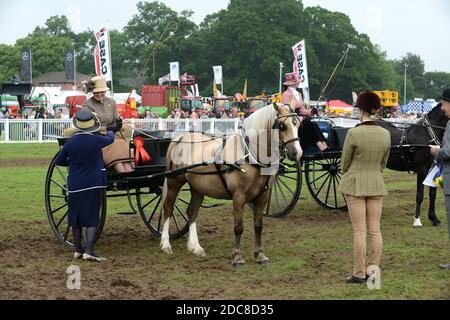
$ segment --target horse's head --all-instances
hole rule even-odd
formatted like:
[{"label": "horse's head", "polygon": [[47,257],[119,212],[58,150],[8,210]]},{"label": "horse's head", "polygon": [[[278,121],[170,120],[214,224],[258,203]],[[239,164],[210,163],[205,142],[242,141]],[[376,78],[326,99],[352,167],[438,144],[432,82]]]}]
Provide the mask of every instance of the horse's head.
[{"label": "horse's head", "polygon": [[288,105],[283,105],[274,103],[273,106],[276,112],[276,119],[273,125],[273,129],[278,129],[280,146],[287,150],[287,155],[290,160],[300,160],[303,152],[299,142],[298,131],[300,124],[297,114],[292,111]]},{"label": "horse's head", "polygon": [[440,103],[434,107],[428,114],[428,118],[429,118],[431,124],[438,126],[440,126],[445,127],[449,119],[442,110],[441,108],[442,104]]}]

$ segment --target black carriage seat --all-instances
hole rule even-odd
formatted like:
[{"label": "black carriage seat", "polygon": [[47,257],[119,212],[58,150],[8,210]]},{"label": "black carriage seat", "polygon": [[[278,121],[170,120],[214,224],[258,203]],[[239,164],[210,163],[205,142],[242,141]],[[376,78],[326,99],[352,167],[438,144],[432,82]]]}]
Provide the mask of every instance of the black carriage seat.
[{"label": "black carriage seat", "polygon": [[[326,140],[327,145],[330,150],[335,151],[342,150],[345,139],[349,128],[336,126],[332,121],[323,119],[324,120],[319,120],[313,121],[316,123],[323,134]],[[314,146],[309,147],[303,152],[307,154],[310,153],[319,153],[318,147],[314,145]]]},{"label": "black carriage seat", "polygon": [[[133,135],[133,139],[139,136],[143,139],[144,143],[144,148],[152,160],[144,163],[140,157],[139,161],[135,168],[137,170],[145,170],[150,166],[166,166],[166,156],[168,147],[171,141],[171,135],[172,131],[164,130],[155,131],[140,129],[139,131],[135,131]],[[135,147],[133,141],[129,143],[134,155]]]}]

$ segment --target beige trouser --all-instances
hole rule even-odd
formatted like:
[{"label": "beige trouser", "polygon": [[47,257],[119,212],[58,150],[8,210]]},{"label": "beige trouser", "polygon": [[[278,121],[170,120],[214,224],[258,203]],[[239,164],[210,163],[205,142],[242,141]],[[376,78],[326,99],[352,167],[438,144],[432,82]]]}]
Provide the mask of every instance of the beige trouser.
[{"label": "beige trouser", "polygon": [[363,197],[355,197],[350,195],[346,195],[347,204],[354,233],[354,271],[353,275],[360,278],[364,278],[366,274],[366,226],[368,227],[369,237],[371,241],[371,249],[368,261],[368,266],[379,266],[382,248],[382,237],[380,229],[380,222],[382,211],[383,196]]}]

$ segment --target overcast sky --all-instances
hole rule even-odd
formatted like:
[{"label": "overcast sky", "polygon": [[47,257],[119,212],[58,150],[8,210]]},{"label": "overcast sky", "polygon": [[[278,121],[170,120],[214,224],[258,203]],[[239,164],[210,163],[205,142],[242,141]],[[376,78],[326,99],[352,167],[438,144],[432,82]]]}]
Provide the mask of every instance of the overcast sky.
[{"label": "overcast sky", "polygon": [[[303,0],[304,6],[314,6],[319,5],[329,10],[343,12],[349,16],[357,32],[368,34],[372,42],[381,46],[390,59],[399,59],[408,52],[419,54],[424,61],[426,71],[441,71],[450,72],[450,1],[445,0]],[[27,36],[37,26],[43,26],[46,20],[51,16],[64,14],[69,18],[72,28],[75,32],[81,32],[89,28],[93,30],[105,25],[120,31],[137,11],[136,6],[137,0],[0,0],[0,43],[14,44],[17,39]],[[194,11],[194,20],[198,25],[206,15],[227,7],[229,0],[162,0],[166,5],[174,10],[179,11],[190,9]]]}]

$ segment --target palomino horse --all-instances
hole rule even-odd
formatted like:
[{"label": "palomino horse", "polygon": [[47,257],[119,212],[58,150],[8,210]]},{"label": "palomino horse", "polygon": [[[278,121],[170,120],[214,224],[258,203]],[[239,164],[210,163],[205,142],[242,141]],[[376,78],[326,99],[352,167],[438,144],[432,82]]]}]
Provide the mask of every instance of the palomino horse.
[{"label": "palomino horse", "polygon": [[[379,121],[378,123],[390,132],[391,138],[391,145],[411,144],[432,145],[437,145],[441,143],[448,119],[442,111],[439,105],[435,107],[419,121],[404,131],[385,121]],[[412,153],[406,151],[402,153],[391,154],[387,164],[387,168],[399,171],[412,171],[417,173],[416,207],[413,225],[415,227],[421,227],[420,215],[421,207],[424,197],[424,187],[423,182],[434,160],[430,153],[429,147]],[[438,226],[440,222],[436,215],[435,210],[436,188],[429,187],[429,206],[428,217],[434,226]]]},{"label": "palomino horse", "polygon": [[206,255],[198,240],[196,223],[199,209],[205,196],[218,199],[228,199],[233,200],[235,246],[232,251],[233,265],[237,266],[245,263],[240,251],[240,241],[243,230],[243,219],[244,207],[246,203],[251,204],[254,214],[255,245],[254,254],[256,261],[262,265],[270,260],[264,255],[261,239],[262,227],[262,216],[268,202],[270,189],[276,177],[278,166],[279,156],[278,152],[280,147],[285,148],[289,159],[298,161],[302,155],[302,151],[297,133],[300,123],[294,112],[286,105],[273,104],[260,109],[245,119],[241,134],[236,134],[226,138],[212,138],[202,133],[188,133],[173,140],[169,146],[167,154],[167,171],[202,163],[207,164],[190,169],[187,173],[172,177],[168,176],[165,180],[162,197],[164,214],[161,241],[161,249],[165,252],[171,254],[172,250],[169,241],[169,223],[179,191],[186,182],[190,185],[191,199],[187,210],[189,223],[188,250],[198,256]]}]

